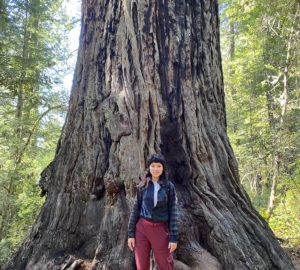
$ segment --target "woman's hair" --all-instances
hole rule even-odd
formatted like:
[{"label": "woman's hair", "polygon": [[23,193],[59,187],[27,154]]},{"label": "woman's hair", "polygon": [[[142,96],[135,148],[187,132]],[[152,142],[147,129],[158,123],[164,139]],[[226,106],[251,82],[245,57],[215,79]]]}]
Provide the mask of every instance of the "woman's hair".
[{"label": "woman's hair", "polygon": [[163,171],[159,178],[165,182],[168,178],[167,168],[166,161],[163,155],[161,154],[153,154],[149,156],[147,160],[147,167],[145,173],[145,175],[141,181],[138,185],[138,187],[143,187],[147,185],[147,178],[151,178],[150,167],[151,163],[161,163],[163,167]]}]

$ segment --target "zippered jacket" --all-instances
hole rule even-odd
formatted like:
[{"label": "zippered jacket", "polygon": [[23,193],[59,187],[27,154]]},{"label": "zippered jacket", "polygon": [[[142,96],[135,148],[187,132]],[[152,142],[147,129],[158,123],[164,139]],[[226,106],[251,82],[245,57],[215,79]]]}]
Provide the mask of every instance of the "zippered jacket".
[{"label": "zippered jacket", "polygon": [[151,179],[147,179],[148,184],[144,187],[138,187],[133,208],[130,215],[128,226],[128,238],[135,238],[135,227],[139,217],[142,217],[154,221],[164,221],[168,222],[169,234],[169,242],[177,243],[178,237],[178,221],[179,215],[176,192],[175,188],[172,182],[168,180],[163,180],[159,179],[158,182],[160,184],[160,188],[157,195],[157,203],[154,207],[154,185]]}]

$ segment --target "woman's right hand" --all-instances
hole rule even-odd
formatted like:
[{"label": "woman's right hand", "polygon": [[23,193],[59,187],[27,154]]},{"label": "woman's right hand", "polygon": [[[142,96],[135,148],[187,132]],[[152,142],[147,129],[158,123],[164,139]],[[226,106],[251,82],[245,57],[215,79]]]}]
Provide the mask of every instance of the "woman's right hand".
[{"label": "woman's right hand", "polygon": [[133,251],[135,246],[135,238],[128,238],[128,247],[129,247],[131,251]]}]

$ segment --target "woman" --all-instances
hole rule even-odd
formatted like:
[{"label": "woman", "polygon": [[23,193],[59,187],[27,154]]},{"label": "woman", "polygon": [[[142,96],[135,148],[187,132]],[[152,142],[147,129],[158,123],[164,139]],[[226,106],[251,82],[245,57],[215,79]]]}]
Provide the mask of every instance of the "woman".
[{"label": "woman", "polygon": [[138,186],[136,198],[130,217],[128,227],[128,245],[131,250],[135,252],[136,265],[138,270],[148,270],[150,265],[150,251],[152,248],[158,270],[169,270],[174,269],[172,252],[177,248],[178,228],[178,212],[176,192],[173,184],[167,179],[166,164],[164,157],[158,154],[152,154],[147,161],[147,169],[146,176]]}]

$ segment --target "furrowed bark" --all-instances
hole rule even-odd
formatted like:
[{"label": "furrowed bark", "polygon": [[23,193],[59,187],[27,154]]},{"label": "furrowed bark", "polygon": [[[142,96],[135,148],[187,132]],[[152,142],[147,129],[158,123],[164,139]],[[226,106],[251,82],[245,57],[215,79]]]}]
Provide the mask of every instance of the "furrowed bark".
[{"label": "furrowed bark", "polygon": [[82,26],[79,51],[67,117],[53,162],[43,171],[40,184],[43,193],[48,195],[46,201],[29,235],[6,269],[70,269],[72,262],[82,259],[82,264],[91,262],[91,269],[132,269],[132,255],[127,247],[127,228],[128,216],[135,192],[135,186],[144,172],[146,156],[151,153],[161,151],[166,157],[169,165],[170,177],[176,186],[181,214],[178,250],[174,253],[176,269],[294,269],[291,261],[281,248],[267,224],[254,209],[239,180],[238,165],[226,134],[226,123],[223,80],[221,65],[218,10],[217,1],[170,1],[162,0],[152,1],[84,0],[82,11]]}]

